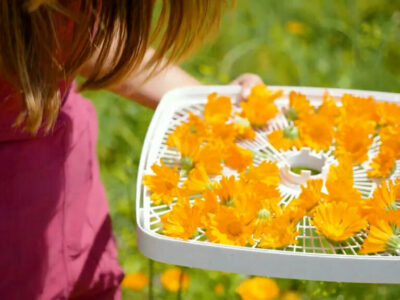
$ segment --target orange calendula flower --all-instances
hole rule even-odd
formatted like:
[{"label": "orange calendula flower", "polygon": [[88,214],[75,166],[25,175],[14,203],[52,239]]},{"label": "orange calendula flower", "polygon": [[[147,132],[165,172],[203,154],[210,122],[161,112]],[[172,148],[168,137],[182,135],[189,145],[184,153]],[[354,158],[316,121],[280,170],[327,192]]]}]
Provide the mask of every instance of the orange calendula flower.
[{"label": "orange calendula flower", "polygon": [[373,123],[373,127],[375,128],[377,123],[379,120],[379,111],[377,102],[371,97],[359,97],[349,94],[345,94],[341,97],[342,107],[342,113],[341,115],[342,121],[350,121],[356,119],[364,121],[369,121]]},{"label": "orange calendula flower", "polygon": [[254,238],[259,239],[263,233],[265,229],[265,227],[269,226],[271,222],[273,222],[276,217],[282,214],[282,210],[280,206],[275,202],[274,201],[268,202],[269,201],[264,201],[256,213],[256,217],[252,220],[251,224]]},{"label": "orange calendula flower", "polygon": [[183,184],[183,189],[188,195],[200,193],[207,189],[212,189],[211,185],[212,185],[211,181],[203,165],[201,164],[196,164],[196,167],[189,172],[189,174],[188,178]]},{"label": "orange calendula flower", "polygon": [[302,120],[306,119],[308,115],[313,113],[314,112],[314,108],[304,94],[292,91],[289,95],[289,108],[287,112],[286,113],[286,117],[290,120],[292,121],[297,120]]},{"label": "orange calendula flower", "polygon": [[370,166],[372,168],[368,171],[368,175],[369,177],[380,178],[384,178],[390,175],[392,172],[395,166],[395,162],[396,158],[393,150],[390,148],[381,145],[378,155],[375,157],[373,159]]},{"label": "orange calendula flower", "polygon": [[305,186],[301,185],[301,192],[298,198],[294,199],[288,204],[287,208],[293,209],[296,208],[301,208],[307,211],[311,210],[314,207],[321,201],[323,196],[322,193],[323,179],[316,179],[314,180],[308,180]]},{"label": "orange calendula flower", "polygon": [[268,225],[264,227],[264,230],[261,235],[261,238],[258,244],[258,247],[265,248],[281,248],[290,244],[297,244],[296,237],[300,233],[296,229],[295,223],[289,221],[289,219],[285,216],[278,216],[271,221]]},{"label": "orange calendula flower", "polygon": [[219,142],[223,144],[229,143],[233,143],[237,135],[236,127],[233,123],[229,123],[227,124],[223,124],[211,125],[211,132],[209,140],[210,143],[217,143]]},{"label": "orange calendula flower", "polygon": [[334,135],[334,130],[333,125],[325,117],[318,114],[313,113],[308,115],[306,119],[296,121],[296,125],[298,126],[300,136],[304,145],[309,147],[317,151],[328,150],[332,143]]},{"label": "orange calendula flower", "polygon": [[225,150],[224,161],[225,165],[240,172],[247,168],[248,166],[252,164],[253,160],[253,155],[251,151],[247,149],[241,147],[233,143],[229,145],[228,145]]},{"label": "orange calendula flower", "polygon": [[263,161],[257,166],[250,166],[250,168],[244,171],[240,175],[241,179],[247,182],[252,181],[259,182],[263,183],[267,185],[278,185],[280,181],[280,172],[276,162],[267,161]]},{"label": "orange calendula flower", "polygon": [[203,195],[203,199],[197,198],[195,199],[194,206],[198,208],[200,212],[200,224],[202,228],[207,228],[210,224],[210,220],[211,216],[216,214],[220,208],[220,204],[214,191],[208,189],[204,191]]},{"label": "orange calendula flower", "polygon": [[381,147],[383,146],[388,149],[389,148],[392,150],[395,155],[395,158],[398,159],[400,158],[400,138],[399,140],[400,132],[400,126],[387,126],[382,128],[381,128],[379,133],[382,144]]},{"label": "orange calendula flower", "polygon": [[241,191],[240,183],[236,180],[234,176],[226,177],[227,176],[222,176],[222,178],[218,181],[220,182],[214,182],[213,187],[213,189],[215,193],[219,198],[221,202],[221,204],[229,206],[233,206],[238,196]]},{"label": "orange calendula flower", "polygon": [[359,164],[367,160],[368,160],[368,149],[371,144],[373,140],[372,135],[374,131],[375,126],[373,122],[364,121],[354,119],[351,121],[347,122],[340,125],[336,133],[336,151],[335,153],[337,157],[347,156],[350,155],[353,164]]},{"label": "orange calendula flower", "polygon": [[189,117],[187,122],[183,122],[178,126],[174,130],[168,137],[166,143],[170,147],[174,147],[178,148],[181,143],[181,140],[185,138],[189,135],[194,135],[198,140],[202,141],[206,139],[209,133],[208,132],[207,124],[198,116],[189,111]]},{"label": "orange calendula flower", "polygon": [[211,242],[224,244],[231,245],[244,246],[249,243],[253,243],[253,242],[251,237],[252,233],[247,225],[245,216],[233,208],[225,206],[221,206],[221,207],[216,215],[211,217],[211,223],[209,227],[206,231],[206,234]]},{"label": "orange calendula flower", "polygon": [[380,117],[379,124],[382,126],[387,126],[400,125],[400,107],[397,103],[385,102],[378,102],[379,115]]},{"label": "orange calendula flower", "polygon": [[140,291],[144,289],[143,288],[147,286],[149,282],[149,279],[147,275],[141,272],[138,272],[134,273],[126,274],[121,284],[122,287],[136,291]]},{"label": "orange calendula flower", "polygon": [[374,224],[378,220],[385,217],[389,211],[393,210],[397,210],[395,188],[394,182],[390,181],[382,181],[377,187],[374,191],[371,199],[367,199],[363,202],[363,206],[362,208],[364,213],[367,217],[370,222]]},{"label": "orange calendula flower", "polygon": [[299,292],[293,291],[285,291],[281,297],[280,296],[280,300],[301,300],[302,298],[301,294],[297,293]]},{"label": "orange calendula flower", "polygon": [[186,199],[181,200],[183,201],[179,201],[173,206],[172,210],[162,216],[161,220],[163,224],[163,232],[164,234],[172,237],[181,238],[185,240],[192,238],[196,233],[198,227],[200,223],[200,212],[197,206],[191,206],[190,202]]},{"label": "orange calendula flower", "polygon": [[335,241],[345,241],[359,231],[367,227],[367,223],[366,219],[362,217],[357,207],[350,206],[348,203],[342,202],[337,203],[323,203],[318,205],[315,211],[312,223],[317,229],[317,231],[329,239]]},{"label": "orange calendula flower", "polygon": [[305,29],[305,28],[304,24],[298,21],[294,20],[287,22],[285,26],[286,31],[287,31],[292,34],[296,35],[300,35],[304,33]]},{"label": "orange calendula flower", "polygon": [[179,268],[171,268],[164,271],[161,275],[161,282],[164,288],[169,291],[173,292],[177,292],[179,289],[184,290],[189,286],[190,279],[188,274]]},{"label": "orange calendula flower", "polygon": [[160,159],[161,166],[155,164],[151,167],[155,175],[143,175],[143,184],[147,186],[151,192],[150,198],[156,206],[162,203],[168,204],[172,203],[173,199],[180,195],[180,189],[178,188],[178,184],[180,176],[177,167],[172,168],[164,165],[163,161]]},{"label": "orange calendula flower", "polygon": [[225,96],[218,96],[217,93],[210,93],[207,98],[207,102],[204,108],[204,118],[207,123],[212,124],[216,124],[225,123],[231,115],[232,105],[229,97]]},{"label": "orange calendula flower", "polygon": [[370,226],[367,238],[365,239],[360,251],[361,254],[375,253],[384,252],[388,252],[392,254],[399,255],[400,251],[400,238],[398,235],[398,228],[395,226],[391,226],[387,221],[383,220],[378,220],[376,224]]},{"label": "orange calendula flower", "polygon": [[224,284],[218,283],[220,284],[215,285],[214,290],[215,294],[220,295],[222,295],[224,293],[225,289],[223,285]]},{"label": "orange calendula flower", "polygon": [[294,147],[298,149],[301,148],[301,143],[299,137],[299,132],[297,127],[293,126],[289,126],[284,129],[280,129],[272,131],[272,132],[267,135],[268,140],[272,146],[274,146],[276,149],[286,151],[291,149]]},{"label": "orange calendula flower", "polygon": [[281,96],[282,91],[274,91],[270,90],[264,85],[255,85],[252,89],[250,94],[246,100],[241,103],[242,111],[241,115],[249,120],[250,123],[255,127],[261,127],[265,126],[268,121],[276,116],[279,111],[273,101],[277,98]]},{"label": "orange calendula flower", "polygon": [[337,119],[340,115],[340,109],[337,105],[336,102],[332,96],[326,91],[323,96],[323,103],[319,106],[317,111],[318,115],[324,117],[327,121],[329,123],[333,125],[336,124]]},{"label": "orange calendula flower", "polygon": [[277,298],[279,295],[279,288],[275,281],[272,279],[264,277],[252,277],[254,278],[249,278],[240,283],[236,290],[236,291],[240,296],[242,300],[271,300]]},{"label": "orange calendula flower", "polygon": [[255,132],[251,126],[251,125],[248,119],[244,118],[238,118],[233,124],[237,139],[238,138],[254,140],[256,135]]}]

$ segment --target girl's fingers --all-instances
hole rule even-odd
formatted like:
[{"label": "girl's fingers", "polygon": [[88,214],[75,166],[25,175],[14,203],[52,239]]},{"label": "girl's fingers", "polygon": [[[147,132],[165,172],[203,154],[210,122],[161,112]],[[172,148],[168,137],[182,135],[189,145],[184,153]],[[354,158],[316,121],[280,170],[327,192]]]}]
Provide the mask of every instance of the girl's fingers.
[{"label": "girl's fingers", "polygon": [[261,84],[263,83],[263,81],[258,75],[249,73],[246,73],[241,75],[231,82],[230,84],[236,84],[241,86],[242,88],[240,95],[240,101],[244,100],[249,96],[251,89],[254,85]]}]

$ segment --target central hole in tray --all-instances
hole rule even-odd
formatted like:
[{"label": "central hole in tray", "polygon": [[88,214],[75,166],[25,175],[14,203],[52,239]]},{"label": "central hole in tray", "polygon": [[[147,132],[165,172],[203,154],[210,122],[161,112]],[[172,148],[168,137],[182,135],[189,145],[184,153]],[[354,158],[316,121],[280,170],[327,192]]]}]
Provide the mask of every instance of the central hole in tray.
[{"label": "central hole in tray", "polygon": [[287,157],[286,163],[281,170],[281,174],[282,174],[286,182],[293,184],[303,184],[311,177],[320,175],[323,171],[326,161],[326,157],[322,155],[311,153],[309,148],[302,148],[300,151]]}]

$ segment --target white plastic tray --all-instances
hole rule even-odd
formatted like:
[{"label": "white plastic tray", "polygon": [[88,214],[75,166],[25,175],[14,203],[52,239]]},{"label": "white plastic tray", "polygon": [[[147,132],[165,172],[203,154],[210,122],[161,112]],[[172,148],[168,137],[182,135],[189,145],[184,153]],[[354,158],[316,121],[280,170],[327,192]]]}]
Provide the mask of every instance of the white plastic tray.
[{"label": "white plastic tray", "polygon": [[[312,280],[375,283],[400,283],[400,257],[390,255],[386,253],[373,255],[358,255],[357,252],[366,233],[361,232],[346,243],[338,245],[332,245],[316,233],[307,216],[298,224],[299,236],[297,245],[290,245],[282,250],[275,250],[223,245],[200,240],[201,236],[194,240],[185,241],[159,234],[160,216],[171,209],[166,205],[152,206],[146,187],[142,185],[143,174],[149,174],[152,164],[158,163],[160,158],[174,158],[178,153],[164,145],[168,134],[187,117],[189,111],[200,112],[206,102],[207,95],[213,92],[231,97],[235,102],[240,91],[240,86],[197,86],[173,90],[164,96],[154,115],[146,136],[142,152],[137,181],[137,194],[136,203],[138,247],[142,253],[152,259],[167,263],[193,267],[254,275]],[[293,90],[305,94],[314,105],[321,101],[323,93],[327,90],[337,101],[344,92],[359,96],[372,96],[378,101],[400,102],[400,94],[353,90],[279,86],[268,86],[272,89],[281,89],[285,92],[282,97],[275,101],[278,107],[287,106],[289,92]],[[268,156],[282,165],[287,157],[295,153],[291,151],[282,152],[277,151],[270,145],[265,137],[270,129],[287,127],[286,119],[280,114],[270,122],[268,131],[258,131],[255,141],[246,141],[240,145],[256,151]],[[353,168],[354,183],[364,196],[369,196],[375,188],[375,183],[367,177],[366,170],[368,162],[361,166]],[[282,184],[280,187],[283,203],[287,203],[299,194],[298,187]],[[377,152],[379,141],[375,140],[369,152],[371,159]],[[397,168],[391,177],[400,177],[400,162],[396,161]],[[335,160],[329,151],[325,156],[328,164]]]}]

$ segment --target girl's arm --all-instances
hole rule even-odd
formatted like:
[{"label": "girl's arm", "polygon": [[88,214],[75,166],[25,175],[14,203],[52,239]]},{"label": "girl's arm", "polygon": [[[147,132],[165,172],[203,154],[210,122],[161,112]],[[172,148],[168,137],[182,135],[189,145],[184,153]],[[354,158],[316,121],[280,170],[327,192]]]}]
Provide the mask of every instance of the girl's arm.
[{"label": "girl's arm", "polygon": [[[179,87],[186,86],[201,85],[201,83],[176,65],[170,65],[163,70],[156,73],[151,78],[146,80],[149,74],[150,70],[139,70],[130,75],[126,80],[120,84],[110,88],[110,90],[135,101],[150,108],[155,108],[163,95],[168,91]],[[258,76],[254,74],[243,74],[233,81],[232,84],[238,84],[242,86],[242,96],[246,97],[251,87],[256,84],[262,83],[262,79]],[[84,76],[89,74],[96,60],[89,60],[82,69],[81,74]],[[147,61],[151,58],[154,50],[149,48],[142,64],[145,65]]]}]

